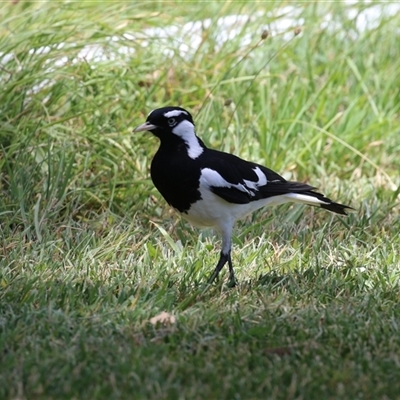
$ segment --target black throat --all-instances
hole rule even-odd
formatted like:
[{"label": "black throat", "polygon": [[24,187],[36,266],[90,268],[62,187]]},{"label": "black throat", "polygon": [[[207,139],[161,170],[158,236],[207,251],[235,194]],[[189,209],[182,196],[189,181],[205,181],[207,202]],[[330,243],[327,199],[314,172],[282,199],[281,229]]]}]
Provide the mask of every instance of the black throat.
[{"label": "black throat", "polygon": [[[151,165],[151,176],[153,183],[168,203],[180,212],[185,213],[190,209],[190,205],[201,199],[199,188],[199,180],[201,172],[201,160],[202,154],[196,159],[189,157],[188,150],[188,146],[183,139],[172,134],[173,138],[171,136],[160,138],[160,146],[153,159]],[[206,152],[203,142],[199,139],[200,144]]]}]

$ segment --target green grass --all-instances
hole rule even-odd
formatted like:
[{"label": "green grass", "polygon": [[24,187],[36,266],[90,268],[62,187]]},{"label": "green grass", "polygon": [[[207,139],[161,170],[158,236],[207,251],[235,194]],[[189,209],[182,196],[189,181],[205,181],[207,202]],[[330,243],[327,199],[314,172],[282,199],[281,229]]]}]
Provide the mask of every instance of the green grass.
[{"label": "green grass", "polygon": [[[284,19],[284,2],[196,2],[18,2],[1,4],[0,59],[11,54],[8,62],[0,64],[0,192],[0,399],[112,398],[165,399],[399,399],[398,371],[400,359],[400,233],[399,191],[400,149],[400,50],[398,43],[399,16],[383,16],[377,25],[359,33],[346,5],[340,2],[303,4],[298,21],[303,33],[294,36],[295,23],[286,31],[261,40],[261,32],[271,24]],[[238,224],[232,254],[239,284],[235,289],[226,288],[226,272],[219,283],[207,288],[204,283],[218,260],[220,241],[211,232],[192,229],[169,210],[149,179],[149,165],[159,143],[149,135],[131,133],[151,109],[168,104],[183,105],[195,114],[198,132],[208,145],[263,163],[289,178],[312,183],[331,198],[354,207],[357,212],[345,218],[312,208],[292,206],[264,209]],[[221,34],[229,35],[229,28],[205,27],[199,43],[185,55],[178,51],[193,33],[182,33],[183,23],[236,14],[253,15],[253,20],[236,25],[239,33],[220,44]],[[96,62],[87,57],[76,62],[77,55],[91,45],[103,49],[105,56]],[[122,41],[130,54],[115,56],[125,33],[144,33],[136,40]],[[164,311],[175,317],[175,322],[152,324],[150,320]],[[165,39],[160,32],[171,24],[179,27],[176,34]],[[333,18],[328,28],[320,25],[329,12]],[[358,2],[358,12],[377,5]],[[150,36],[148,28],[160,28],[158,35]]]}]

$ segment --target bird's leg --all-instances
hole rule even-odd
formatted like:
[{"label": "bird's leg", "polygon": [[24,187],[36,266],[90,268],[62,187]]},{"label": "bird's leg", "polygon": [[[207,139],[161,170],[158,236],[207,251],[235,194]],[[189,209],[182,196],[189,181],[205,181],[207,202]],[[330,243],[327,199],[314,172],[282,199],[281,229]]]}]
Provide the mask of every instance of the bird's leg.
[{"label": "bird's leg", "polygon": [[215,269],[207,282],[211,283],[216,279],[217,279],[220,272],[226,263],[228,263],[229,269],[229,286],[234,287],[236,283],[231,257],[231,242],[233,222],[229,221],[223,226],[221,226],[222,236],[222,248],[219,260]]},{"label": "bird's leg", "polygon": [[231,257],[231,252],[229,252],[228,257],[229,275],[229,286],[232,287],[236,286],[236,280],[233,268]]},{"label": "bird's leg", "polygon": [[223,251],[221,251],[219,260],[215,269],[211,275],[208,281],[208,283],[212,283],[213,281],[217,279],[220,272],[226,263],[229,262],[230,258],[230,253],[226,254],[223,253]]},{"label": "bird's leg", "polygon": [[210,284],[215,280],[218,278],[220,272],[225,265],[227,263],[228,263],[229,271],[229,286],[232,287],[236,286],[236,280],[233,268],[231,257],[231,253],[225,254],[221,251],[220,258],[216,267],[214,271],[211,275],[208,281]]}]

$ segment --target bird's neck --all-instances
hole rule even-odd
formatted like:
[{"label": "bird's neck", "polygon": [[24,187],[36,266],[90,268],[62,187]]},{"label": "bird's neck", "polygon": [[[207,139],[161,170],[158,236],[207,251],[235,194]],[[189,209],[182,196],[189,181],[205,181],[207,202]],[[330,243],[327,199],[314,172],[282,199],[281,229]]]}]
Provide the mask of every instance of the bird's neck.
[{"label": "bird's neck", "polygon": [[204,143],[196,135],[192,135],[182,139],[184,140],[184,141],[187,148],[187,151],[190,158],[195,159],[199,157],[204,151],[205,147]]},{"label": "bird's neck", "polygon": [[197,159],[204,151],[206,147],[200,138],[193,134],[180,137],[176,136],[171,141],[171,137],[163,139],[161,136],[161,141],[160,150],[165,150],[169,152],[184,152],[192,159]]}]

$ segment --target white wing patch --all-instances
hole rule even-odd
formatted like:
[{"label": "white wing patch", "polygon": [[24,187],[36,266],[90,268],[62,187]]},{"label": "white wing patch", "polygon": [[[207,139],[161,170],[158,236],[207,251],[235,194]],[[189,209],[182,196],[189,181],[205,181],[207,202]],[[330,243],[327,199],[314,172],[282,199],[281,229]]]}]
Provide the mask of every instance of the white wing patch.
[{"label": "white wing patch", "polygon": [[206,185],[206,186],[223,187],[229,187],[232,185],[224,179],[218,172],[209,168],[203,168],[201,172],[200,181]]},{"label": "white wing patch", "polygon": [[203,168],[201,173],[200,182],[210,187],[221,187],[234,188],[241,191],[246,193],[253,197],[255,196],[255,191],[258,191],[258,188],[267,184],[267,179],[264,173],[257,167],[253,169],[257,175],[259,181],[255,182],[256,181],[243,180],[244,184],[240,183],[236,184],[231,183],[227,181],[216,171],[212,169],[208,168]]},{"label": "white wing patch", "polygon": [[[182,120],[178,125],[173,128],[172,133],[182,138],[186,144],[188,148],[188,154],[190,158],[195,159],[203,153],[204,149],[200,144],[196,136],[194,126],[191,122],[187,120]],[[178,111],[178,112],[182,112],[179,110],[174,110],[170,112],[170,113]],[[168,113],[164,114],[164,115],[168,114]]]},{"label": "white wing patch", "polygon": [[164,115],[166,118],[177,117],[181,115],[181,114],[185,114],[188,115],[188,112],[187,112],[183,110],[174,110],[164,113]]},{"label": "white wing patch", "polygon": [[[246,187],[253,190],[259,190],[257,189],[261,186],[265,186],[267,183],[267,178],[265,174],[261,171],[259,167],[256,167],[253,169],[256,174],[258,178],[258,180],[257,182],[246,180],[244,180]],[[254,195],[252,192],[251,194],[254,196]]]},{"label": "white wing patch", "polygon": [[244,185],[240,184],[233,184],[227,181],[216,171],[212,169],[208,168],[203,168],[200,178],[200,183],[204,184],[208,187],[220,187],[235,188],[246,193],[251,194]]}]

